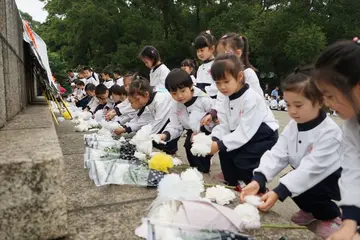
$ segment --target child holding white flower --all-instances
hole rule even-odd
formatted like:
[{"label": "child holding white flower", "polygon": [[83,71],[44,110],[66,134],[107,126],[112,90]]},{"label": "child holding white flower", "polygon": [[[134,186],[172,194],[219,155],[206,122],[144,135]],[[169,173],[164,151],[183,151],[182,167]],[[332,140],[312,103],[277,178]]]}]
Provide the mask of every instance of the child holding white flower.
[{"label": "child holding white flower", "polygon": [[[175,108],[175,102],[167,91],[161,91],[161,89],[154,90],[150,85],[148,80],[143,78],[139,78],[130,85],[128,99],[133,109],[138,110],[137,115],[129,122],[114,131],[118,135],[125,133],[138,132],[142,127],[149,126],[151,130],[150,134],[157,134],[162,133],[165,128],[169,123],[172,112]],[[177,143],[180,138],[176,138],[164,144],[153,142],[153,146],[171,155],[175,154],[178,150]]]},{"label": "child holding white flower", "polygon": [[240,181],[247,183],[251,182],[253,170],[259,166],[260,159],[264,152],[270,149],[276,143],[278,136],[277,130],[279,126],[272,113],[261,96],[252,89],[245,82],[243,70],[243,65],[238,57],[232,54],[218,56],[211,68],[211,74],[219,91],[225,97],[219,106],[217,114],[220,124],[215,126],[211,134],[213,141],[210,154],[214,154],[219,152],[221,166],[225,181],[232,186],[238,186]]},{"label": "child holding white flower", "polygon": [[196,167],[200,172],[207,173],[210,171],[210,162],[211,156],[199,157],[192,154],[190,150],[192,146],[191,138],[193,134],[197,134],[201,131],[210,134],[210,132],[203,127],[200,127],[200,121],[206,113],[210,111],[215,101],[198,88],[194,87],[194,83],[190,75],[185,70],[179,69],[173,69],[168,75],[165,81],[165,86],[173,98],[176,102],[176,108],[170,118],[170,123],[165,128],[163,132],[159,135],[161,140],[166,141],[170,141],[180,137],[185,128],[187,135],[184,146],[189,163],[191,167]]},{"label": "child holding white flower", "polygon": [[254,170],[253,181],[242,190],[241,197],[243,201],[246,195],[254,195],[265,190],[265,184],[270,181],[285,168],[289,165],[294,169],[279,179],[280,183],[276,188],[262,196],[263,204],[258,207],[260,210],[267,211],[273,207],[277,200],[284,201],[287,197],[291,197],[301,210],[292,216],[291,220],[298,225],[307,225],[316,220],[322,220],[315,229],[315,233],[325,239],[339,228],[341,223],[339,207],[331,200],[340,200],[340,193],[338,181],[341,174],[339,149],[342,136],[339,126],[321,110],[323,102],[323,97],[315,85],[310,79],[311,73],[311,68],[302,68],[289,75],[283,83],[284,98],[287,103],[289,115],[292,119],[284,129],[274,147],[262,156],[259,167]]}]

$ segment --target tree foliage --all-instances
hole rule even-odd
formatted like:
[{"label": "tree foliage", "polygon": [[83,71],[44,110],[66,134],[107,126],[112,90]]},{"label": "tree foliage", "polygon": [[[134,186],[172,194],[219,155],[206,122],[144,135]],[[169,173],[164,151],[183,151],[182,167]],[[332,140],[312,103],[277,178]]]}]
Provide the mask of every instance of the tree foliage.
[{"label": "tree foliage", "polygon": [[360,32],[360,19],[357,14],[360,10],[360,1],[354,0],[76,0],[42,0],[49,15],[45,23],[37,25],[36,29],[48,45],[52,62],[58,64],[53,67],[54,71],[62,71],[66,68],[72,68],[80,65],[90,65],[100,71],[105,68],[110,69],[120,68],[125,71],[139,71],[145,75],[148,71],[137,57],[139,52],[144,45],[153,45],[160,51],[163,61],[171,68],[178,67],[181,61],[186,58],[196,58],[195,50],[192,46],[192,42],[200,32],[209,29],[218,38],[224,34],[233,31],[248,36],[250,45],[250,57],[252,62],[256,67],[263,83],[270,81],[277,82],[297,65],[311,63],[314,59],[325,46],[339,39],[351,39]]}]

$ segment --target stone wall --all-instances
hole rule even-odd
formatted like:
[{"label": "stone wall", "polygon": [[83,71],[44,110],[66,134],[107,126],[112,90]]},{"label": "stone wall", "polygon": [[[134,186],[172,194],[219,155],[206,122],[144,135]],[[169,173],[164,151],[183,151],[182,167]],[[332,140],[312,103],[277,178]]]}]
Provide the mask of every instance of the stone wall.
[{"label": "stone wall", "polygon": [[22,23],[14,0],[0,0],[0,128],[4,126],[6,122],[10,120],[20,112],[25,106],[26,108],[28,98],[26,89],[28,88],[25,80],[24,63],[23,36]]},{"label": "stone wall", "polygon": [[67,219],[66,198],[63,192],[64,177],[63,164],[63,156],[50,112],[47,106],[41,105],[36,106],[31,102],[34,85],[33,68],[33,58],[31,58],[29,45],[23,42],[23,30],[21,18],[14,0],[0,0],[0,147],[0,240],[35,239],[55,239],[67,235]]}]

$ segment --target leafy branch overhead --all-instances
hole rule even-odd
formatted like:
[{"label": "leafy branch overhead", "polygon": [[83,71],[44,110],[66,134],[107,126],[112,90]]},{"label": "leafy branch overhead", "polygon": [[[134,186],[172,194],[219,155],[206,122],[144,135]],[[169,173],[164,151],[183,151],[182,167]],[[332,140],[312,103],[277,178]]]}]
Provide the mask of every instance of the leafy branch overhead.
[{"label": "leafy branch overhead", "polygon": [[[54,57],[52,63],[60,66],[53,66],[54,71],[63,71],[67,68],[73,68],[79,65],[90,65],[99,70],[109,66],[127,71],[140,70],[144,75],[148,72],[137,57],[139,50],[145,45],[154,45],[159,49],[164,62],[171,68],[178,67],[181,61],[186,58],[196,58],[196,53],[191,44],[199,32],[210,29],[217,38],[226,33],[232,31],[248,36],[250,44],[250,59],[261,75],[266,77],[260,79],[264,85],[267,82],[274,83],[278,81],[288,72],[299,64],[310,63],[326,45],[338,39],[351,39],[356,35],[360,35],[360,19],[357,15],[360,11],[360,1],[356,0],[216,0],[53,0],[41,0],[46,3],[45,9],[49,12],[48,20],[42,24],[36,22],[26,13],[21,14],[31,22],[36,30],[46,42],[51,53],[50,58]],[[273,79],[265,76],[275,76]]]}]

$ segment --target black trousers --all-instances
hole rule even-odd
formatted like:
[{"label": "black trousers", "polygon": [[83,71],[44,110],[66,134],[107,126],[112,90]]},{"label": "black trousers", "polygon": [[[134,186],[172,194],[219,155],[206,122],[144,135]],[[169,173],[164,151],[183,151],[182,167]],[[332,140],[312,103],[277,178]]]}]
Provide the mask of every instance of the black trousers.
[{"label": "black trousers", "polygon": [[258,130],[250,141],[241,147],[232,151],[228,152],[220,151],[219,154],[222,172],[223,172],[224,178],[228,185],[233,186],[237,186],[241,180],[246,184],[251,183],[253,176],[253,170],[259,166],[260,160],[262,156],[265,152],[273,147],[277,141],[278,137],[278,130],[274,131],[264,123],[262,123]]},{"label": "black trousers", "polygon": [[[173,155],[178,151],[178,140],[181,138],[179,137],[170,141],[165,144],[157,144],[157,143],[153,141],[153,147],[154,147],[166,153],[166,154]],[[170,120],[168,120],[161,130],[157,133],[160,134],[161,134],[169,123],[170,123]]]},{"label": "black trousers", "polygon": [[[198,170],[199,171],[203,173],[209,173],[210,171],[210,167],[212,155],[210,155],[203,157],[194,156],[191,152],[190,150],[192,146],[191,137],[193,132],[191,130],[187,130],[187,135],[185,140],[184,147],[186,151],[186,155],[190,166],[193,167],[197,168]],[[204,132],[208,135],[211,134],[205,130]]]},{"label": "black trousers", "polygon": [[292,198],[299,208],[304,211],[312,214],[316,219],[321,220],[330,220],[340,216],[340,209],[332,200],[340,201],[340,192],[338,184],[338,181],[341,175],[341,169],[338,170],[310,189],[296,197]]}]

